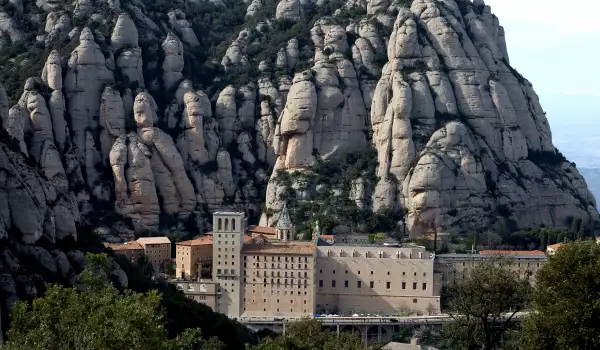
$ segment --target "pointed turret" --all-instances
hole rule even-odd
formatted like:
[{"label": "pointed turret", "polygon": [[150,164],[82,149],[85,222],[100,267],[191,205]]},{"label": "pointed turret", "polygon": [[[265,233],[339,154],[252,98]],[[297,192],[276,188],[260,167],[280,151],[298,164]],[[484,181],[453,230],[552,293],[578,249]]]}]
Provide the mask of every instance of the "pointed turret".
[{"label": "pointed turret", "polygon": [[286,205],[284,204],[279,217],[276,228],[276,236],[278,240],[288,241],[289,240],[294,240],[295,232],[294,227],[289,216],[288,210]]}]

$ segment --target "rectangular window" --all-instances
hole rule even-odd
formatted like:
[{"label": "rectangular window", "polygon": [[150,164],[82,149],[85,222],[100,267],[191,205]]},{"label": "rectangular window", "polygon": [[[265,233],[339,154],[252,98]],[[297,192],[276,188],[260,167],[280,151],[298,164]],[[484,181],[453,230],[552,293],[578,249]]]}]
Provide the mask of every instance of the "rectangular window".
[{"label": "rectangular window", "polygon": [[334,280],[332,280],[332,287],[335,288],[336,286],[336,281]]},{"label": "rectangular window", "polygon": [[370,288],[374,288],[374,281],[370,281]]},{"label": "rectangular window", "polygon": [[417,288],[417,282],[413,282],[413,290],[416,290]]},{"label": "rectangular window", "polygon": [[402,289],[405,290],[406,288],[406,282],[402,282]]},{"label": "rectangular window", "polygon": [[357,281],[357,288],[361,288],[361,283],[362,285],[361,281]]},{"label": "rectangular window", "polygon": [[344,283],[344,287],[347,288],[348,288],[348,283],[347,279]]},{"label": "rectangular window", "polygon": [[426,283],[422,283],[422,290],[426,290]]},{"label": "rectangular window", "polygon": [[390,289],[391,287],[391,282],[386,282],[386,289]]},{"label": "rectangular window", "polygon": [[417,299],[413,299],[413,303],[415,303],[416,304],[418,300]]},{"label": "rectangular window", "polygon": [[319,287],[323,287],[323,280],[319,280]]}]

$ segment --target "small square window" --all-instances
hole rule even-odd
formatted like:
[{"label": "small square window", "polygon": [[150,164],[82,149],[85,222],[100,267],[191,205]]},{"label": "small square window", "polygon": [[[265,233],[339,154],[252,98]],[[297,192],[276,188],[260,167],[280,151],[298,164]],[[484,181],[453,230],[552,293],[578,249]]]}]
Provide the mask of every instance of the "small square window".
[{"label": "small square window", "polygon": [[417,299],[413,299],[413,303],[417,304],[416,303],[419,301]]}]

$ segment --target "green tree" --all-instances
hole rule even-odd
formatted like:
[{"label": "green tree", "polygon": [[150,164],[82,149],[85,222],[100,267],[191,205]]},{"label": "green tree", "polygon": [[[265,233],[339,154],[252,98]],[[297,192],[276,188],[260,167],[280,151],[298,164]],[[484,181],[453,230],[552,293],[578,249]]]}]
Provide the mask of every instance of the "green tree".
[{"label": "green tree", "polygon": [[525,349],[600,349],[600,246],[592,241],[582,241],[568,244],[557,251],[540,270],[537,275],[535,290],[533,296],[533,304],[536,311],[524,320],[523,344]]},{"label": "green tree", "polygon": [[323,331],[321,323],[317,320],[311,319],[306,319],[289,324],[285,336],[281,336],[274,339],[267,338],[253,349],[258,350],[310,350],[317,349],[340,350],[362,350],[366,349],[359,335],[355,334],[342,333],[338,334],[327,331]]},{"label": "green tree", "polygon": [[108,349],[201,349],[204,343],[198,329],[188,330],[173,340],[168,339],[161,313],[159,309],[161,297],[155,290],[144,294],[127,290],[122,293],[106,281],[109,272],[110,262],[105,254],[87,254],[84,271],[79,275],[86,288],[82,293],[78,289],[49,284],[44,297],[35,299],[32,304],[25,302],[18,302],[13,310],[11,326],[8,332],[8,342],[2,345],[2,349],[42,349],[46,350],[77,349],[93,350]]},{"label": "green tree", "polygon": [[175,263],[174,263],[170,261],[169,262],[165,262],[163,266],[163,270],[165,274],[171,276],[175,276],[176,272],[176,268]]},{"label": "green tree", "polygon": [[528,277],[521,277],[510,269],[511,261],[504,259],[495,260],[482,262],[469,271],[465,277],[454,285],[449,287],[449,313],[455,321],[444,328],[443,333],[448,342],[448,346],[453,349],[495,349],[503,340],[503,336],[512,326],[512,319],[516,313],[523,310],[527,307],[531,293],[531,288]]}]

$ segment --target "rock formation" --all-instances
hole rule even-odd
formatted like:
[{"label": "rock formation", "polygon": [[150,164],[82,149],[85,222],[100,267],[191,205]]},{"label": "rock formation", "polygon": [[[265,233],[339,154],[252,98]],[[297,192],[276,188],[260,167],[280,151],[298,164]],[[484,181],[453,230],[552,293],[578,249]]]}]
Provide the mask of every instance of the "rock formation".
[{"label": "rock formation", "polygon": [[[2,82],[12,90],[0,90],[0,114],[3,128],[15,141],[11,146],[35,163],[43,179],[70,202],[44,214],[42,229],[24,227],[30,240],[57,240],[73,231],[68,209],[75,205],[83,223],[105,228],[107,240],[116,241],[146,230],[180,229],[206,231],[209,212],[225,207],[246,211],[254,222],[259,219],[262,201],[274,214],[262,217],[263,224],[274,224],[285,202],[320,201],[327,196],[349,202],[370,215],[384,210],[399,220],[415,235],[432,228],[456,233],[491,230],[499,223],[510,224],[511,229],[564,225],[568,217],[597,220],[595,202],[578,172],[553,146],[547,120],[531,84],[510,66],[503,27],[483,1],[453,0],[415,0],[409,3],[384,0],[355,0],[340,4],[325,1],[279,0],[274,13],[262,1],[247,1],[246,21],[238,16],[228,29],[218,18],[202,16],[202,5],[229,11],[220,5],[194,1],[184,6],[172,2],[159,9],[154,3],[126,4],[80,0],[68,4],[60,0],[37,0],[36,5],[45,13],[16,15],[0,12],[0,47],[10,46],[15,39],[32,37],[51,54],[40,61],[34,55],[18,53],[1,63],[5,76],[43,64],[43,70],[25,81],[23,91],[14,91],[14,81]],[[334,181],[322,173],[354,160],[358,166]],[[55,271],[68,274],[62,254],[32,252],[59,261]],[[328,6],[333,15],[321,17],[306,6]],[[23,23],[40,26],[37,33]],[[116,212],[117,222],[106,223]],[[314,23],[309,29],[298,21]]]}]

